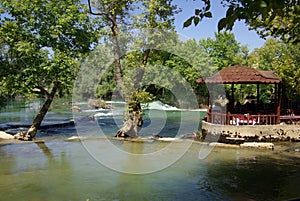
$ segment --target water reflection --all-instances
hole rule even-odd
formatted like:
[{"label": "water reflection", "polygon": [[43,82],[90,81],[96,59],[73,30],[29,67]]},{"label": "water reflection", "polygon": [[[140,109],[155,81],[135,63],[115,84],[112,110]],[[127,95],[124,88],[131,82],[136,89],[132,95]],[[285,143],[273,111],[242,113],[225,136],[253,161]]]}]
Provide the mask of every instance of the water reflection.
[{"label": "water reflection", "polygon": [[[149,174],[141,175],[123,174],[110,170],[94,160],[85,149],[80,142],[66,142],[62,140],[51,140],[44,143],[35,143],[15,144],[0,146],[0,200],[41,200],[45,201],[64,200],[144,200],[245,200],[284,200],[299,197],[300,166],[299,155],[295,153],[288,156],[282,153],[274,151],[227,148],[215,148],[205,160],[198,160],[199,144],[193,144],[186,154],[179,160],[171,166],[161,171]],[[148,146],[162,146],[158,143],[147,144],[125,142],[118,146],[123,146],[125,150],[138,154],[144,153]],[[132,154],[121,163],[126,168],[133,168],[141,162]]]},{"label": "water reflection", "polygon": [[[298,160],[282,157],[278,158],[274,152],[270,151],[263,151],[243,150],[237,149],[236,154],[232,155],[229,150],[222,150],[223,154],[227,155],[223,160],[213,154],[212,154],[210,159],[214,163],[208,163],[207,175],[210,179],[209,182],[211,186],[218,187],[224,190],[232,200],[285,200],[297,197],[299,197],[299,189],[296,183],[300,180],[300,174],[297,170],[300,165],[300,161]],[[217,153],[218,149],[213,151]]]},{"label": "water reflection", "polygon": [[5,154],[14,159],[13,163],[1,163],[1,170],[11,171],[6,174],[1,174],[1,187],[0,200],[52,200],[47,198],[49,196],[55,191],[56,196],[65,194],[65,190],[61,192],[59,186],[68,186],[68,182],[70,179],[71,168],[62,151],[59,155],[53,155],[48,147],[43,143],[28,143],[24,144],[20,144],[3,146],[0,148],[5,151],[1,155],[1,159],[5,158]]}]

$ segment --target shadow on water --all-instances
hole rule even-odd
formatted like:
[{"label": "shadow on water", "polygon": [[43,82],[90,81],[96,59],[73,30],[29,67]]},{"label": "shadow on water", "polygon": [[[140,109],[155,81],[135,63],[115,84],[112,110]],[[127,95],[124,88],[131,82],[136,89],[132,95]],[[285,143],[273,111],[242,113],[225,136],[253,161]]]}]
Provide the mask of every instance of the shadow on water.
[{"label": "shadow on water", "polygon": [[[215,149],[214,151],[221,155],[217,158],[215,154],[210,155],[208,160],[211,160],[207,164],[207,179],[203,181],[199,181],[198,185],[203,187],[205,182],[214,188],[218,188],[223,190],[231,200],[262,200],[260,201],[289,200],[295,198],[300,198],[299,188],[300,174],[299,170],[300,164],[299,157],[285,157],[277,153],[270,151],[265,151],[243,150],[237,149],[235,154],[225,149]],[[220,158],[225,154],[231,154],[231,157]]]},{"label": "shadow on water", "polygon": [[[102,165],[88,154],[80,142],[66,142],[62,140],[51,140],[44,143],[28,143],[4,145],[0,146],[0,200],[26,200],[30,201],[39,200],[47,201],[62,200],[132,200],[226,200],[286,200],[300,196],[299,192],[300,168],[299,157],[288,157],[274,151],[226,148],[215,148],[204,161],[197,158],[200,148],[200,144],[194,144],[184,156],[172,165],[158,172],[140,175],[118,173]],[[158,143],[149,144],[126,142],[117,146],[126,146],[124,150],[135,154],[144,153],[148,146],[162,146]],[[122,164],[126,168],[133,168],[140,162],[131,154]]]}]

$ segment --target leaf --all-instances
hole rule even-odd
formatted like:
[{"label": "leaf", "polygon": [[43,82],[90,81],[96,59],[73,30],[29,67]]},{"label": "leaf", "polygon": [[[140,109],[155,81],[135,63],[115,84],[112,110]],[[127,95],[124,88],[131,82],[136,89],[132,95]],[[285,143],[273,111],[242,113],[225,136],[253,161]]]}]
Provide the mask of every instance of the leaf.
[{"label": "leaf", "polygon": [[199,15],[201,11],[200,9],[195,9],[195,15]]},{"label": "leaf", "polygon": [[261,9],[262,8],[266,8],[268,6],[266,2],[265,1],[261,1],[260,4]]},{"label": "leaf", "polygon": [[206,17],[211,18],[212,17],[212,13],[211,12],[207,12],[203,15]]},{"label": "leaf", "polygon": [[232,6],[230,6],[226,12],[226,16],[231,16],[233,13],[234,7]]},{"label": "leaf", "polygon": [[194,20],[194,25],[197,26],[200,21],[200,18],[199,17],[195,17]]},{"label": "leaf", "polygon": [[227,18],[223,18],[219,20],[218,25],[218,31],[220,31],[225,28],[226,28],[227,24]]},{"label": "leaf", "polygon": [[193,16],[189,18],[189,19],[184,22],[183,27],[183,28],[188,27],[190,26],[192,22],[195,17]]}]

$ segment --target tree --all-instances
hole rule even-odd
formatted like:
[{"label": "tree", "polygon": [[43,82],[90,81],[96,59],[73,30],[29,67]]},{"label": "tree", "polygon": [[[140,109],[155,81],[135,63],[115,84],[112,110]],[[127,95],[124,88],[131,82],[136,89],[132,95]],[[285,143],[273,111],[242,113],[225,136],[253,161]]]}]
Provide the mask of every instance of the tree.
[{"label": "tree", "polygon": [[[91,14],[98,16],[106,29],[102,33],[103,37],[107,39],[110,35],[113,48],[114,68],[114,75],[119,94],[128,104],[128,116],[124,123],[124,126],[118,131],[116,136],[126,136],[137,137],[139,130],[143,124],[142,111],[140,103],[144,99],[149,95],[145,90],[141,90],[139,85],[144,73],[151,52],[151,48],[142,49],[141,52],[135,53],[135,56],[141,60],[134,65],[139,67],[139,71],[137,72],[135,81],[131,84],[132,79],[124,78],[124,73],[125,69],[122,65],[122,59],[129,44],[134,45],[134,43],[120,41],[125,40],[124,33],[130,35],[130,32],[135,29],[144,29],[159,28],[170,29],[174,19],[171,17],[173,16],[175,7],[171,5],[171,0],[152,0],[148,1],[126,0],[100,0],[91,2],[90,0],[88,2]],[[138,15],[133,13],[141,13]],[[144,42],[142,39],[140,43]]]},{"label": "tree", "polygon": [[[234,23],[238,20],[244,20],[249,27],[249,29],[253,29],[257,31],[257,33],[263,37],[267,36],[271,36],[278,37],[285,41],[290,42],[296,43],[300,42],[299,36],[300,32],[299,24],[298,23],[300,19],[300,6],[298,0],[284,0],[280,1],[268,0],[222,0],[221,3],[227,10],[226,12],[226,16],[218,22],[218,30],[220,31],[224,29],[229,30],[233,29]],[[193,21],[196,26],[202,19],[208,17],[212,17],[212,13],[210,11],[210,0],[203,0],[204,6],[200,9],[195,9],[195,15],[190,17],[184,24],[184,28],[190,26]]]},{"label": "tree", "polygon": [[[106,71],[106,65],[110,63],[111,59],[107,53],[110,49],[104,45],[99,44],[84,61],[81,66],[80,71],[78,72],[73,94],[73,99],[76,99],[76,101],[85,101],[86,98],[91,99],[107,99],[111,98],[114,89],[116,85],[114,78],[114,71],[111,65]],[[100,78],[99,75],[103,75]]]},{"label": "tree", "polygon": [[36,94],[46,98],[43,105],[26,134],[19,136],[25,140],[30,140],[34,137],[54,98],[57,94],[61,95],[67,93],[71,88],[79,67],[80,58],[91,49],[91,45],[97,40],[97,35],[92,20],[88,17],[85,6],[78,0],[67,0],[63,1],[47,0],[36,0],[32,1],[22,0],[1,0],[0,5],[4,12],[1,15],[0,44],[4,44],[6,58],[6,73],[2,72],[1,89],[1,93],[8,94],[18,94],[29,95]]},{"label": "tree", "polygon": [[177,38],[178,42],[174,45],[176,54],[171,54],[164,61],[165,65],[179,73],[185,78],[185,80],[189,82],[194,91],[194,93],[198,95],[198,99],[199,103],[204,104],[207,100],[205,97],[207,93],[207,87],[204,85],[200,85],[195,81],[201,77],[207,77],[213,75],[217,70],[216,66],[212,60],[206,49],[203,46],[201,41],[197,42],[194,38],[183,42],[178,39]]},{"label": "tree", "polygon": [[220,33],[215,33],[215,39],[210,38],[204,39],[203,38],[200,42],[204,48],[210,56],[215,65],[219,68],[217,69],[220,70],[225,67],[236,65],[246,65],[247,63],[248,49],[246,46],[241,46],[239,42],[237,41],[236,40],[233,33],[223,32],[218,32]]},{"label": "tree", "polygon": [[300,92],[300,59],[299,55],[300,53],[299,48],[299,44],[284,43],[282,41],[270,38],[265,43],[263,47],[255,49],[251,55],[250,54],[251,59],[250,59],[254,66],[260,69],[265,70],[271,70],[275,72],[278,76],[282,78],[283,84],[283,89],[284,91],[283,98],[285,98],[289,101],[296,100],[299,98]]}]

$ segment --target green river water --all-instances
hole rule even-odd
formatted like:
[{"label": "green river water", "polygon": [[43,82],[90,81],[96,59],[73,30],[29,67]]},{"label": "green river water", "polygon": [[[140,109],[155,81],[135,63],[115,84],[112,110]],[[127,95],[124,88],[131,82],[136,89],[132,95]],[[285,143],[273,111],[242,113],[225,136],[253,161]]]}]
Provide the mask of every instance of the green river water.
[{"label": "green river water", "polygon": [[[67,138],[76,135],[76,129],[67,127],[40,132],[39,139],[43,139],[45,143],[36,143],[32,142],[4,144],[0,145],[0,200],[27,201],[109,201],[126,200],[130,201],[191,200],[235,200],[239,201],[292,200],[300,197],[300,153],[296,151],[300,147],[299,143],[285,143],[275,144],[275,150],[258,149],[214,147],[203,159],[199,159],[199,151],[206,146],[196,142],[189,144],[188,149],[174,162],[149,174],[131,174],[123,173],[102,162],[98,157],[103,151],[104,157],[112,161],[121,169],[131,170],[137,167],[158,167],[174,155],[182,151],[181,147],[183,143],[175,143],[174,147],[165,154],[148,160],[132,155],[119,157],[107,147],[108,142],[121,150],[139,155],[157,151],[165,148],[171,143],[154,141],[146,142],[107,141],[103,139],[89,139],[82,141],[67,141]],[[31,116],[23,110],[22,111],[1,112],[1,122],[5,122],[5,117],[10,121],[20,120],[24,121]],[[102,115],[99,121],[106,128],[114,129],[107,115]],[[61,113],[53,112],[47,116],[66,117],[70,114],[68,110],[63,109]],[[170,120],[178,114],[168,110],[167,114],[172,114]],[[168,125],[176,124],[176,120],[167,121]],[[173,132],[175,128],[166,126],[168,131]],[[94,148],[99,152],[92,152]]]}]

